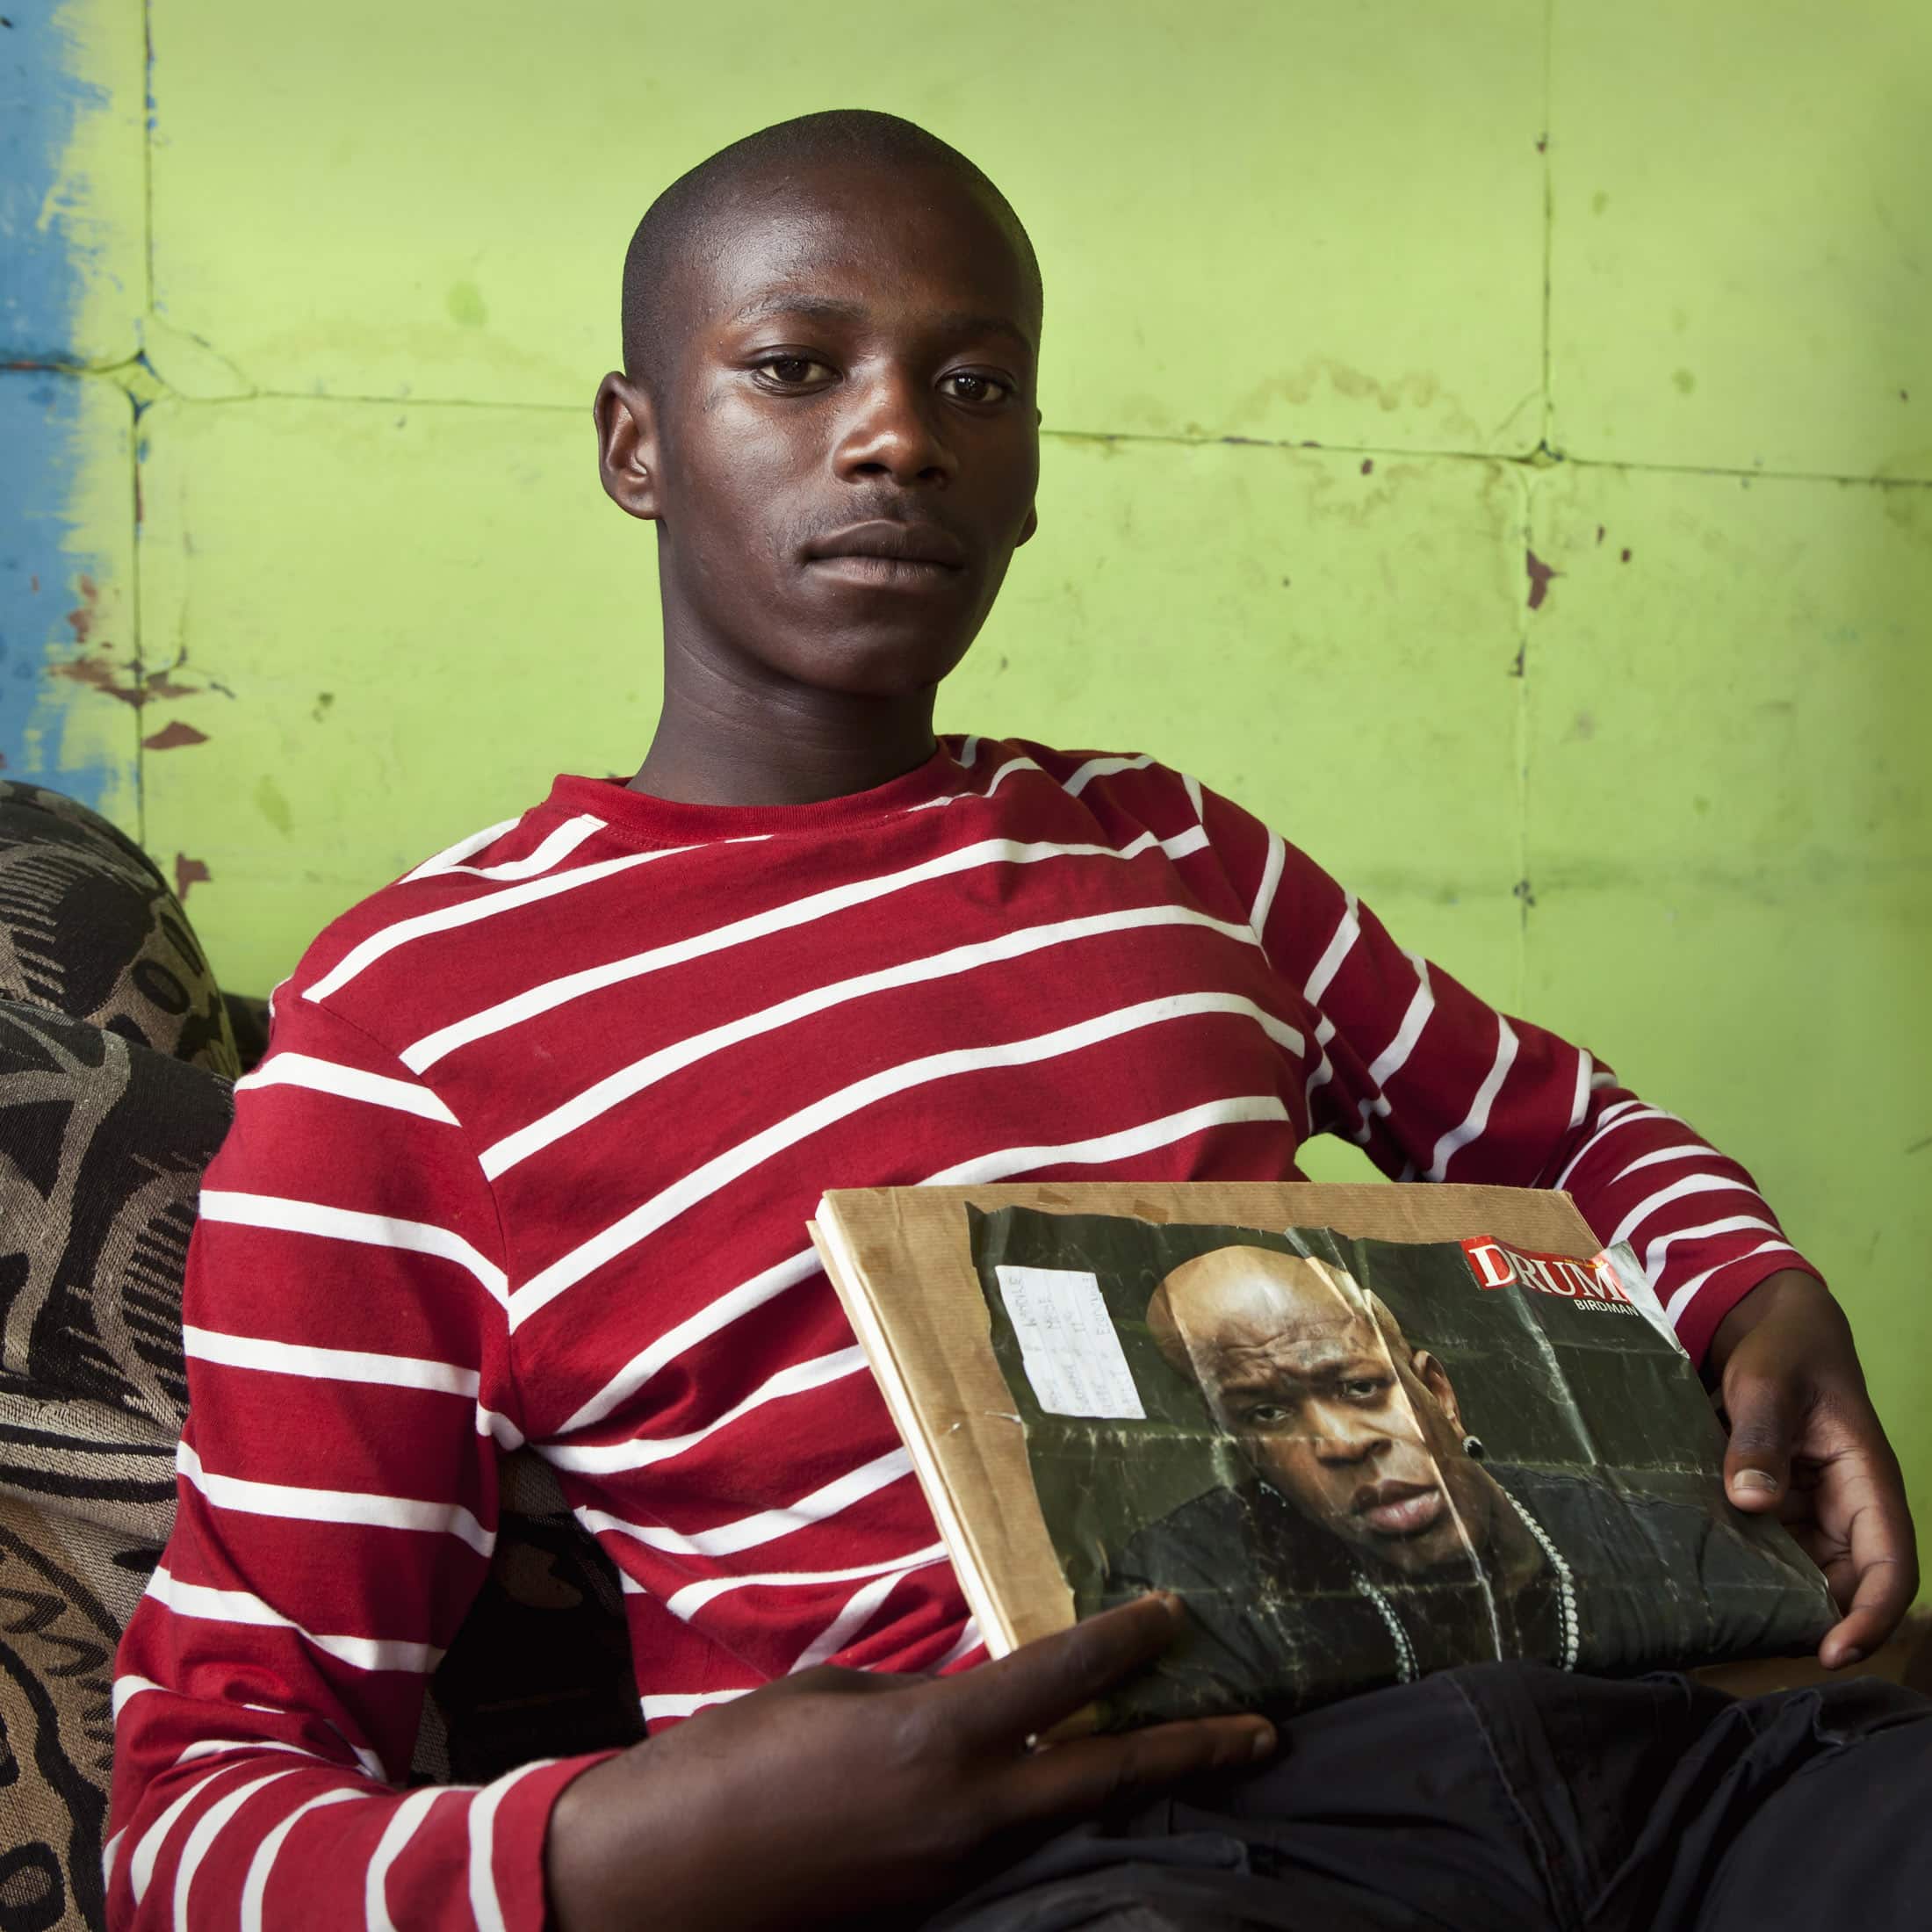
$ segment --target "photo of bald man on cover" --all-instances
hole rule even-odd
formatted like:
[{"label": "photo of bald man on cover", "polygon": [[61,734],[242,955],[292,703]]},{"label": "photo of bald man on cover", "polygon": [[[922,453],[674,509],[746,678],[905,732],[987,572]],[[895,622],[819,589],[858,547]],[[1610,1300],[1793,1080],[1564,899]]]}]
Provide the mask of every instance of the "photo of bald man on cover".
[{"label": "photo of bald man on cover", "polygon": [[[1409,1343],[1387,1304],[1323,1260],[1234,1244],[1182,1265],[1162,1280],[1147,1308],[1147,1324],[1170,1365],[1195,1381],[1217,1420],[1241,1445],[1258,1482],[1340,1546],[1393,1644],[1399,1678],[1481,1655],[1525,1655],[1575,1665],[1581,1636],[1575,1573],[1538,1511],[1572,1529],[1581,1500],[1597,1496],[1594,1486],[1560,1477],[1558,1489],[1517,1468],[1506,1484],[1485,1464],[1481,1439],[1467,1428],[1452,1381],[1439,1359]],[[1192,1543],[1225,1548],[1223,1491],[1211,1492],[1143,1533],[1141,1556],[1186,1563]]]},{"label": "photo of bald man on cover", "polygon": [[[1350,1690],[1489,1658],[1529,1658],[1566,1669],[1627,1670],[1803,1643],[1827,1616],[1820,1584],[1781,1532],[1744,1517],[1723,1499],[1716,1426],[1690,1365],[1635,1307],[1490,1286],[1458,1245],[1348,1242],[1322,1230],[1218,1230],[1013,1211],[987,1251],[1050,1255],[1061,1274],[1083,1259],[1105,1299],[1142,1417],[1028,1417],[1029,1445],[1043,1509],[1083,1612],[1150,1588],[1177,1590],[1189,1611],[1189,1633],[1164,1669],[1162,1707],[1301,1707]],[[1141,1500],[1179,1488],[1194,1492],[1125,1523]],[[1638,1384],[1647,1391],[1640,1431],[1629,1420]]]}]

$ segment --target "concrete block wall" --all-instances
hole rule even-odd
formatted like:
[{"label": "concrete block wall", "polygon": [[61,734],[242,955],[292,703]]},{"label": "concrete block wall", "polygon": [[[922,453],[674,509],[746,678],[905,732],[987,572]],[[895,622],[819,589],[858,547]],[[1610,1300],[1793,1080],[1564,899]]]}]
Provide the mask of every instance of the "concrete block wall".
[{"label": "concrete block wall", "polygon": [[739,133],[813,107],[867,104],[912,115],[974,155],[1028,221],[1048,276],[1042,529],[943,705],[946,726],[1158,753],[1240,797],[1358,888],[1405,939],[1503,1004],[1569,1032],[1749,1163],[1851,1308],[1921,1507],[1932,1520],[1932,12],[1920,0],[1468,1],[990,2],[970,19],[930,0],[848,0],[815,16],[761,0],[697,15],[652,0],[411,0],[291,11],[225,0],[7,0],[0,77],[0,745],[7,767],[96,799],[173,869],[226,979],[265,989],[331,914],[435,847],[528,804],[556,769],[629,770],[647,740],[658,688],[651,545],[598,493],[587,404],[616,350],[616,270],[631,222],[665,180]]}]

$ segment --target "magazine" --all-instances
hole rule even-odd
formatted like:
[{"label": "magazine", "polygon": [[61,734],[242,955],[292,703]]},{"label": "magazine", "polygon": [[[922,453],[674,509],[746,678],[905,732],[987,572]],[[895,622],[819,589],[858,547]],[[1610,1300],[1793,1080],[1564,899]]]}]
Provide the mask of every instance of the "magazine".
[{"label": "magazine", "polygon": [[1278,1714],[1459,1663],[1509,1656],[1602,1673],[1706,1664],[1808,1649],[1835,1618],[1823,1580],[1779,1525],[1733,1510],[1722,1492],[1723,1437],[1702,1385],[1628,1251],[1602,1252],[1567,1197],[1516,1189],[1192,1183],[854,1191],[826,1195],[811,1231],[912,1456],[973,1612],[993,1655],[1153,1587],[1175,1590],[1189,1615],[1163,1662],[1094,1714],[1110,1727],[1192,1712],[1257,1708]]}]

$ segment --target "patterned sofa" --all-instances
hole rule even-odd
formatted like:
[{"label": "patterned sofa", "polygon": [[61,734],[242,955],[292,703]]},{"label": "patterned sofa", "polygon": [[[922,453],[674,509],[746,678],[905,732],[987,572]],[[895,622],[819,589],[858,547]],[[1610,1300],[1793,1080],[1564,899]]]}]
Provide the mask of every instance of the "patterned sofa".
[{"label": "patterned sofa", "polygon": [[[102,1925],[100,1864],[112,1745],[111,1690],[114,1647],[165,1542],[173,1514],[174,1454],[186,1395],[179,1334],[182,1273],[200,1175],[230,1122],[232,1084],[261,1054],[266,1017],[261,1003],[221,994],[175,894],[141,849],[92,811],[42,787],[0,782],[0,1932],[45,1932]],[[506,1468],[503,1520],[488,1584],[431,1682],[412,1770],[416,1780],[485,1780],[529,1757],[586,1750],[642,1735],[615,1575],[565,1510],[544,1465],[525,1453]]]}]

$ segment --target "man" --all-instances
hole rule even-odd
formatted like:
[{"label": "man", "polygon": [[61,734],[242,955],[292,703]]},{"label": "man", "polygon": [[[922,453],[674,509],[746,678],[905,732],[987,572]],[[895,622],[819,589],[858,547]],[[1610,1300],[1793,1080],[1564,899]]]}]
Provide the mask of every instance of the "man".
[{"label": "man", "polygon": [[[1690,1344],[1725,1380],[1737,1493],[1783,1505],[1794,1456],[1817,1472],[1815,1532],[1849,1600],[1827,1661],[1868,1652],[1910,1602],[1914,1573],[1900,1487],[1839,1314],[1743,1174],[1575,1049],[1495,1012],[1395,947],[1366,908],[1242,811],[1149,760],[934,738],[932,704],[1036,523],[1039,271],[1012,210],[963,157],[903,121],[845,113],[784,124],[713,156],[652,205],[626,260],[624,357],[595,406],[605,488],[657,533],[666,673],[658,732],[630,785],[564,777],[545,803],[437,856],[330,927],[278,995],[271,1054],[239,1094],[236,1128],[207,1178],[185,1298],[191,1395],[175,1535],[124,1643],[110,1877],[115,1925],[345,1922],[409,1926],[794,1925],[940,1899],[1017,1839],[1130,1791],[1272,1748],[1265,1724],[1235,1717],[1036,1752],[1026,1741],[1158,1651],[1173,1612],[1157,1598],[961,1677],[981,1647],[897,1438],[802,1229],[824,1187],[1028,1173],[1280,1179],[1309,1131],[1355,1131],[1391,1174],[1566,1185],[1599,1222],[1637,1217]],[[398,1791],[429,1670],[475,1590],[494,1540],[497,1453],[529,1441],[624,1575],[648,1741],[618,1756],[528,1767],[482,1790]]]},{"label": "man", "polygon": [[[1133,1538],[1112,1573],[1121,1588],[1178,1590],[1190,1611],[1190,1627],[1161,1669],[1215,1705],[1293,1705],[1341,1682],[1398,1682],[1482,1655],[1599,1669],[1719,1656],[1741,1618],[1765,1648],[1818,1641],[1831,1617],[1806,1621],[1791,1568],[1705,1510],[1659,1496],[1618,1496],[1580,1474],[1502,1467],[1486,1460],[1441,1359],[1410,1344],[1384,1301],[1320,1259],[1233,1244],[1185,1262],[1158,1284],[1146,1310],[1149,1328],[1171,1365],[1200,1388],[1214,1417],[1236,1439],[1257,1480],[1198,1496]],[[1694,1611],[1659,1579],[1687,1575],[1698,1579]]]}]

